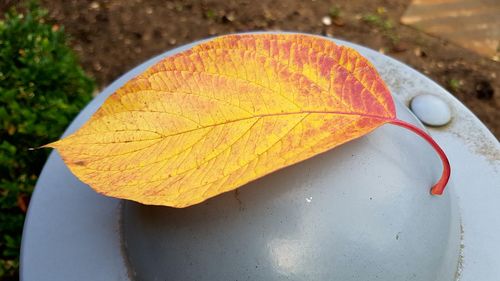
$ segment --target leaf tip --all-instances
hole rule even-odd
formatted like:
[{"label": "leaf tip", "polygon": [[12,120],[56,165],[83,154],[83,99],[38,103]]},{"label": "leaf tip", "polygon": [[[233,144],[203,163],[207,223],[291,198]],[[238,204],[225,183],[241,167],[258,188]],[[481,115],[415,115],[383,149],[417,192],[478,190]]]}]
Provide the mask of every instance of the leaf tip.
[{"label": "leaf tip", "polygon": [[30,148],[30,150],[40,149],[47,148],[58,148],[58,147],[61,142],[61,140],[58,140],[53,142],[34,148]]}]

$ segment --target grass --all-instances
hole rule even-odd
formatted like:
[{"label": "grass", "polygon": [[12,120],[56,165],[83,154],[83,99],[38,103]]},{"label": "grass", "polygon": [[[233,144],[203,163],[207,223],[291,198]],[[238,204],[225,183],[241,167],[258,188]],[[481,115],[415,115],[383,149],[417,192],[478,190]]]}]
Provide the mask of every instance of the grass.
[{"label": "grass", "polygon": [[339,6],[335,5],[329,8],[329,12],[328,15],[333,19],[335,19],[340,18],[341,14],[341,10]]},{"label": "grass", "polygon": [[459,91],[461,87],[461,82],[458,80],[453,78],[448,81],[448,87],[451,91],[451,92],[455,93]]},{"label": "grass", "polygon": [[373,26],[382,33],[382,34],[390,43],[394,47],[399,43],[400,39],[396,31],[394,22],[388,17],[386,9],[380,6],[374,13],[368,13],[362,16],[362,20],[367,23]]}]

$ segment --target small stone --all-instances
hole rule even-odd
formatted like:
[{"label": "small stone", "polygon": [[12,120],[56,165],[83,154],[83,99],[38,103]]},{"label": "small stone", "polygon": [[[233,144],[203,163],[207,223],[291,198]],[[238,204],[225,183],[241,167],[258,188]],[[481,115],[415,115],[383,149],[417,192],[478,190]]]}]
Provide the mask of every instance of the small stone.
[{"label": "small stone", "polygon": [[102,66],[100,62],[97,61],[93,63],[93,65],[92,63],[94,70],[98,71],[102,70]]},{"label": "small stone", "polygon": [[427,125],[434,126],[441,126],[445,125],[450,122],[451,118],[451,111],[448,105],[440,98],[436,96],[428,94],[423,94],[415,97],[411,100],[410,107],[411,111],[415,114],[420,121]]},{"label": "small stone", "polygon": [[95,9],[95,10],[100,8],[100,4],[97,2],[94,1],[90,3],[90,7],[91,9]]},{"label": "small stone", "polygon": [[415,56],[420,57],[426,57],[427,55],[420,47],[416,47],[418,48],[414,49],[414,52]]},{"label": "small stone", "polygon": [[230,12],[226,14],[225,14],[222,19],[223,19],[223,22],[233,22],[236,18],[236,16],[234,12]]},{"label": "small stone", "polygon": [[330,26],[332,24],[332,20],[330,16],[324,16],[322,19],[322,23],[326,26]]}]

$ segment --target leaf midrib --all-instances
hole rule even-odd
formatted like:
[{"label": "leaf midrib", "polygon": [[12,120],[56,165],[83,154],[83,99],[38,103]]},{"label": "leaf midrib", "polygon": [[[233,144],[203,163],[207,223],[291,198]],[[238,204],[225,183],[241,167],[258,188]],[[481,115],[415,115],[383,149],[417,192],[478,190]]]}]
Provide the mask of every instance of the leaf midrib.
[{"label": "leaf midrib", "polygon": [[242,121],[249,120],[255,118],[262,118],[276,116],[300,115],[303,114],[324,114],[339,115],[354,116],[358,116],[364,118],[371,118],[379,120],[389,122],[395,118],[391,118],[363,113],[352,112],[328,111],[301,111],[299,112],[291,112],[273,113],[253,115],[252,116],[235,119],[224,122],[211,124],[210,125],[202,126],[196,128],[175,133],[166,135],[159,133],[162,137],[170,137],[187,133],[202,129],[219,126]]}]

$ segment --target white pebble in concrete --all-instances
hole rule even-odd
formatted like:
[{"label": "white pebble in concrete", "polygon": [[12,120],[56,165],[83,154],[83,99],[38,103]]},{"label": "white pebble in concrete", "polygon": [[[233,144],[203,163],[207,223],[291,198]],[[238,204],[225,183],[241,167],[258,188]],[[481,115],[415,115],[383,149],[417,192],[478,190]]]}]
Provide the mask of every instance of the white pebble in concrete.
[{"label": "white pebble in concrete", "polygon": [[451,111],[448,105],[441,99],[436,96],[427,94],[423,94],[417,96],[412,99],[410,104],[410,108],[420,121],[427,125],[434,126],[442,126],[447,124],[451,119]]}]

